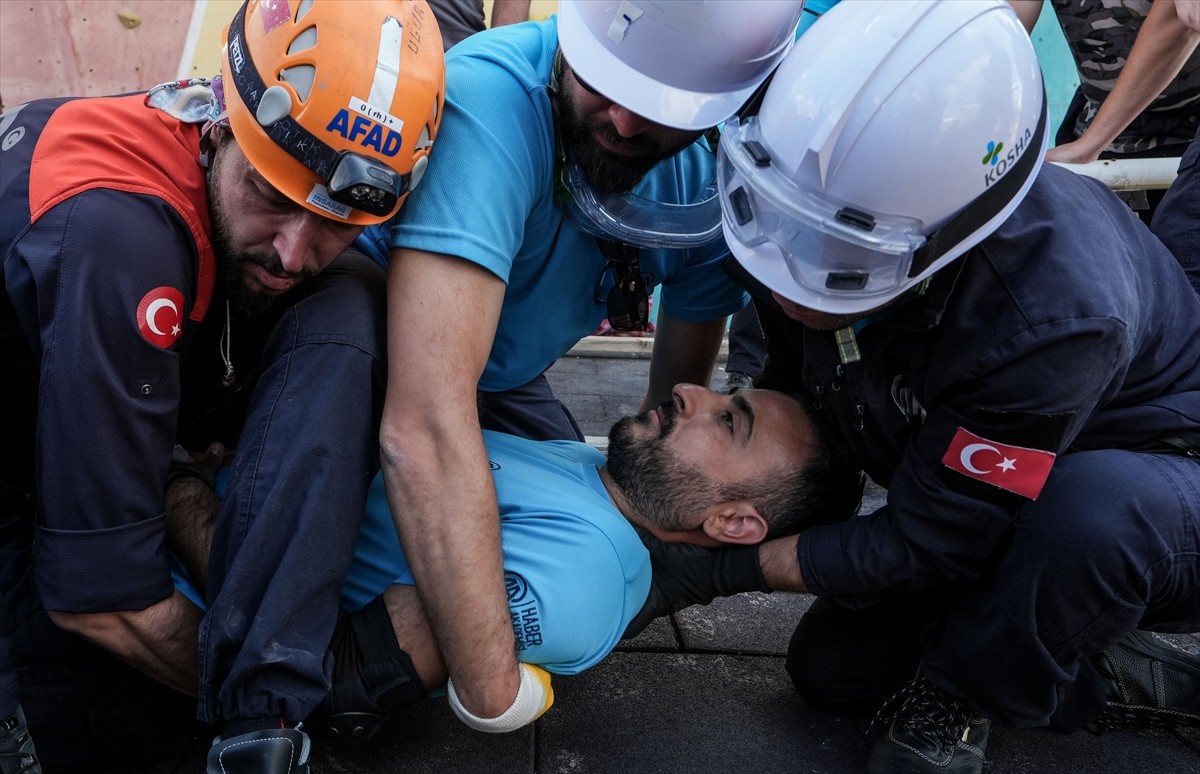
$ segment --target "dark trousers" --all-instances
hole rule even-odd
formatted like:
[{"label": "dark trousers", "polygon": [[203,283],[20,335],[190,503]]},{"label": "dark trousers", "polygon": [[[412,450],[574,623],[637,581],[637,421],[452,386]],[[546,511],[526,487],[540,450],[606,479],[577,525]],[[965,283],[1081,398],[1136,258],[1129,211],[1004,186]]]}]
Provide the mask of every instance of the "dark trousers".
[{"label": "dark trousers", "polygon": [[1170,186],[1154,214],[1151,226],[1152,230],[1171,251],[1183,267],[1193,287],[1200,293],[1200,129],[1181,159],[1176,180]]},{"label": "dark trousers", "polygon": [[[1150,226],[1166,192],[1162,189],[1133,190],[1116,192],[1146,225]],[[1078,86],[1055,134],[1055,145],[1063,145],[1079,138],[1075,133],[1076,122],[1088,102]],[[1120,154],[1104,151],[1099,154],[1098,160],[1152,158],[1164,158],[1178,155],[1184,146],[1180,142],[1155,147],[1147,150]]]},{"label": "dark trousers", "polygon": [[933,591],[883,594],[875,603],[852,609],[829,599],[820,599],[800,621],[790,644],[787,666],[796,688],[816,707],[843,714],[868,714],[921,667],[932,682],[991,719],[1011,726],[1078,730],[1103,711],[1104,685],[1088,660],[1134,629],[1174,632],[1200,631],[1200,461],[1180,455],[1095,451],[1060,456],[1040,498],[1022,507],[1017,515],[1011,541],[990,571],[970,584]]},{"label": "dark trousers", "polygon": [[272,719],[293,723],[304,719],[329,691],[332,662],[328,647],[338,614],[341,590],[365,508],[367,488],[378,467],[378,429],[385,383],[385,276],[382,268],[360,255],[343,255],[314,279],[274,326],[263,353],[263,367],[238,444],[213,539],[206,615],[201,626],[199,716],[205,722]]},{"label": "dark trousers", "polygon": [[732,315],[728,335],[728,354],[725,368],[726,372],[739,372],[755,378],[762,369],[765,361],[766,347],[764,337],[754,304],[750,304]]},{"label": "dark trousers", "polygon": [[480,423],[482,428],[535,440],[570,440],[583,441],[585,437],[569,409],[555,397],[546,377],[543,373],[524,385],[503,392],[479,393],[479,403]]},{"label": "dark trousers", "polygon": [[[232,338],[238,373],[258,372],[246,389],[247,401],[231,400],[211,412],[195,411],[188,441],[193,452],[241,428],[210,556],[209,610],[200,627],[200,701],[165,688],[105,652],[56,628],[41,608],[30,580],[32,520],[23,535],[0,540],[0,584],[13,625],[12,660],[17,667],[23,707],[46,771],[100,771],[147,762],[197,735],[218,732],[223,721],[267,719],[301,721],[328,693],[331,665],[328,646],[339,610],[341,589],[365,507],[367,486],[378,468],[378,426],[385,376],[385,276],[382,269],[362,256],[344,255],[287,299],[282,309],[251,322]],[[238,346],[255,341],[252,353]]]}]

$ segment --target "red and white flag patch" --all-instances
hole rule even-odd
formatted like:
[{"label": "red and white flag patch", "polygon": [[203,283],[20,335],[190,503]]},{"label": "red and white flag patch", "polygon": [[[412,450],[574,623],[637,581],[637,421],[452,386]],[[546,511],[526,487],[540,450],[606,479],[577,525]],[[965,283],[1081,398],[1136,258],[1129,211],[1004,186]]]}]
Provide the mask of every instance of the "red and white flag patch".
[{"label": "red and white flag patch", "polygon": [[947,467],[966,476],[1017,494],[1032,500],[1037,499],[1051,471],[1056,455],[1048,451],[1004,444],[985,439],[959,427],[941,461]]},{"label": "red and white flag patch", "polygon": [[184,308],[184,299],[182,293],[173,287],[161,286],[146,293],[139,303],[137,311],[137,321],[139,329],[144,338],[152,344],[163,349],[169,348],[178,338],[181,333]]}]

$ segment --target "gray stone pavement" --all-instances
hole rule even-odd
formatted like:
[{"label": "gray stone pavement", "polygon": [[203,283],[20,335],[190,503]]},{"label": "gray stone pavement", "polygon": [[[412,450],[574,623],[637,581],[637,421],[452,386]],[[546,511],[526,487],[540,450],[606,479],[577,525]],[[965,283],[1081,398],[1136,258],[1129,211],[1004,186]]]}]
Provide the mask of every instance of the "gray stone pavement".
[{"label": "gray stone pavement", "polygon": [[[533,726],[508,735],[494,736],[468,730],[453,718],[444,700],[426,702],[393,722],[362,748],[334,750],[316,744],[312,769],[319,774],[657,774],[676,773],[851,774],[862,770],[864,723],[828,716],[806,706],[794,692],[784,670],[784,657],[794,623],[812,600],[809,594],[746,594],[658,620],[636,638],[624,641],[607,660],[581,675],[554,678],[556,701],[551,711]],[[1081,733],[1067,736],[1045,731],[994,729],[988,749],[987,774],[1200,774],[1200,731],[1119,731],[1097,736]],[[646,384],[648,362],[643,358],[590,356],[601,347],[618,352],[641,348],[640,343],[603,341],[574,350],[587,355],[564,358],[547,374],[559,395],[571,407],[587,436],[604,437],[613,420],[634,411]],[[183,755],[147,774],[186,774],[202,771],[207,740],[199,740]],[[1175,636],[1174,641],[1200,653],[1200,634]],[[872,487],[866,508],[882,502],[883,491]],[[712,386],[723,382],[723,371],[717,370]]]}]

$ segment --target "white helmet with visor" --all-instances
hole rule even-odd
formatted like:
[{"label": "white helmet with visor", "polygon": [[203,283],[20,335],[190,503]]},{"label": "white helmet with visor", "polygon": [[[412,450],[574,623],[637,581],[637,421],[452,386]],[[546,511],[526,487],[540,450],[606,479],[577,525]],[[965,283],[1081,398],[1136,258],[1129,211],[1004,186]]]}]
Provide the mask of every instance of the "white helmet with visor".
[{"label": "white helmet with visor", "polygon": [[[748,101],[790,49],[804,3],[800,0],[741,0],[737,2],[664,2],[653,0],[560,0],[558,11],[559,46],[570,68],[589,89],[647,120],[667,127],[700,132],[724,122]],[[721,237],[720,206],[715,183],[698,193],[694,201],[672,204],[654,201],[633,193],[601,195],[594,191],[569,155],[559,180],[569,197],[563,206],[570,219],[589,233],[646,247],[686,247],[708,243]]]},{"label": "white helmet with visor", "polygon": [[768,288],[806,308],[832,314],[857,314],[882,306],[924,280],[991,234],[1022,201],[1043,161],[1047,136],[1044,93],[1039,64],[1028,36],[1004,0],[865,0],[836,5],[803,36],[773,77],[757,116],[727,124],[720,147],[718,175],[726,240],[740,264]]}]

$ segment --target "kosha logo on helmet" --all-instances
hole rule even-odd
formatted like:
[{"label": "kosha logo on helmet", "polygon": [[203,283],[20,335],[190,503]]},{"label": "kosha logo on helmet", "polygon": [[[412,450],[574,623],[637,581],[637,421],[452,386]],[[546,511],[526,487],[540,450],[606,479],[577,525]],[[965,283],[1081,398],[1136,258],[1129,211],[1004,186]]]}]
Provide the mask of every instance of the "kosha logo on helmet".
[{"label": "kosha logo on helmet", "polygon": [[985,188],[998,181],[1015,163],[1020,157],[1028,146],[1032,137],[1032,132],[1027,126],[1023,135],[1016,140],[1015,144],[1002,158],[999,154],[1004,148],[1004,142],[988,141],[987,151],[983,158],[982,164],[990,166],[985,173]]}]

